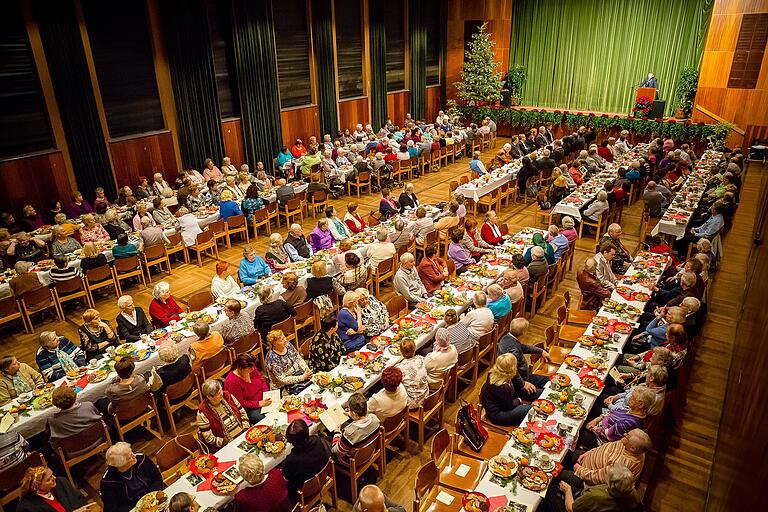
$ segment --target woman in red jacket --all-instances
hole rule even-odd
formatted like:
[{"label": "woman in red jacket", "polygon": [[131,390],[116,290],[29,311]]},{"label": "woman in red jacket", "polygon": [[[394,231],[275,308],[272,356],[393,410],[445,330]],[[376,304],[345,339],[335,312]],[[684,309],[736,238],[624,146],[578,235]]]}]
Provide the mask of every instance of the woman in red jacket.
[{"label": "woman in red jacket", "polygon": [[272,404],[270,399],[263,400],[263,393],[269,389],[266,381],[256,367],[256,359],[249,353],[241,353],[235,360],[232,366],[232,370],[227,376],[224,382],[224,389],[237,399],[246,412],[250,423],[255,424],[266,416],[261,412],[261,408]]},{"label": "woman in red jacket", "polygon": [[418,274],[428,293],[432,293],[441,287],[443,282],[449,275],[446,261],[442,258],[436,257],[437,250],[435,245],[431,245],[425,249],[425,254],[423,258],[420,262],[417,270]]},{"label": "woman in red jacket", "polygon": [[150,304],[149,312],[154,328],[162,328],[168,326],[172,321],[179,322],[185,315],[170,293],[170,286],[167,282],[161,281],[154,286],[153,293],[153,299]]},{"label": "woman in red jacket", "polygon": [[498,225],[498,219],[495,211],[489,210],[486,215],[484,224],[481,229],[481,238],[487,243],[491,245],[499,245],[505,238]]},{"label": "woman in red jacket", "polygon": [[365,221],[357,214],[358,204],[353,202],[348,204],[347,208],[348,212],[345,214],[344,221],[348,228],[354,233],[359,233],[365,230],[367,228]]}]

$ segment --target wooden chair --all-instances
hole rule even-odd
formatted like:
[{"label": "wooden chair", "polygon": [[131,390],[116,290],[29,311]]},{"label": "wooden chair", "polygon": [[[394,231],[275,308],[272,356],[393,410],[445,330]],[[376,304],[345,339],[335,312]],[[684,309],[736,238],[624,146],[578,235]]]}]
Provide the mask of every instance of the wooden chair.
[{"label": "wooden chair", "polygon": [[178,435],[161,446],[154,455],[153,458],[157,466],[166,485],[170,485],[177,480],[188,471],[189,463],[193,458],[201,454],[203,450],[200,444],[193,434],[187,433],[188,434]]},{"label": "wooden chair", "polygon": [[424,243],[420,245],[417,241],[415,246],[416,252],[413,256],[417,256],[419,252],[423,255],[426,248],[432,245],[438,246],[439,238],[439,231],[433,230],[424,237]]},{"label": "wooden chair", "polygon": [[55,315],[60,322],[64,320],[60,313],[59,309],[56,304],[54,295],[52,289],[46,286],[41,287],[23,294],[19,300],[20,307],[22,316],[27,333],[32,334],[35,330],[31,319],[31,315],[37,313],[53,308]]},{"label": "wooden chair", "polygon": [[598,243],[599,239],[603,232],[606,224],[606,220],[608,216],[608,210],[601,212],[597,222],[592,221],[586,218],[582,218],[581,222],[579,226],[579,238],[582,238],[582,232],[585,225],[590,226],[595,228],[595,243]]},{"label": "wooden chair", "polygon": [[525,312],[526,297],[524,293],[523,297],[512,305],[511,315],[512,319],[520,317],[524,317]]},{"label": "wooden chair", "polygon": [[[314,332],[320,329],[319,321],[320,319],[315,317],[314,312],[314,305],[313,301],[309,300],[301,304],[295,306],[296,316],[292,317],[294,324],[294,330],[296,333],[298,342],[299,341],[312,338]],[[301,331],[308,328],[310,329],[309,338],[300,336]]]},{"label": "wooden chair", "polygon": [[375,274],[373,277],[373,282],[376,297],[380,297],[380,287],[382,283],[390,279],[394,279],[396,269],[395,266],[395,257],[393,256],[379,263],[376,269]]},{"label": "wooden chair", "polygon": [[[295,197],[299,199],[301,204],[302,212],[308,212],[307,191],[305,190],[303,191],[295,193]],[[303,215],[302,217],[302,223],[303,221]]]},{"label": "wooden chair", "polygon": [[[479,484],[488,463],[455,452],[455,434],[450,434],[447,429],[442,429],[433,436],[431,444],[431,459],[440,472],[439,480],[441,485],[463,492],[474,489]],[[469,467],[468,473],[463,477],[456,476],[455,470],[462,465]]]},{"label": "wooden chair", "polygon": [[[478,343],[471,348],[466,350],[458,354],[458,359],[456,365],[456,379],[452,382],[452,386],[448,393],[450,401],[455,401],[458,397],[458,382],[466,383],[468,388],[473,388],[477,381],[478,375]],[[468,374],[472,374],[469,379],[464,376]]]},{"label": "wooden chair", "polygon": [[197,235],[194,245],[187,248],[190,251],[195,251],[199,267],[202,267],[202,255],[209,251],[211,257],[217,260],[219,259],[218,248],[215,238],[214,232],[210,230],[205,230]]},{"label": "wooden chair", "polygon": [[200,373],[201,379],[198,384],[201,388],[203,381],[210,379],[223,379],[225,375],[229,372],[231,365],[230,352],[225,347],[222,350],[210,358],[203,361],[200,367]]},{"label": "wooden chair", "polygon": [[327,193],[323,190],[315,190],[312,194],[309,199],[309,207],[311,211],[313,218],[317,218],[318,212],[318,208],[322,218],[325,210],[329,205]]},{"label": "wooden chair", "polygon": [[500,190],[497,188],[489,193],[482,196],[476,203],[478,208],[481,206],[485,207],[488,210],[493,210],[500,211]]},{"label": "wooden chair", "polygon": [[231,359],[234,361],[238,354],[249,353],[255,356],[259,362],[262,373],[266,371],[264,360],[264,352],[261,341],[259,331],[254,331],[237,339],[229,348],[231,352]]},{"label": "wooden chair", "polygon": [[557,313],[557,335],[559,340],[567,343],[572,346],[578,343],[579,338],[584,334],[586,327],[584,326],[576,326],[568,325],[567,322],[568,315],[566,307],[563,305],[558,308]]},{"label": "wooden chair", "polygon": [[559,272],[562,258],[553,264],[548,266],[548,270],[546,284],[544,302],[553,296],[557,288],[558,282]]},{"label": "wooden chair", "polygon": [[409,410],[409,420],[417,425],[418,446],[420,452],[423,448],[425,437],[425,432],[430,421],[437,420],[437,429],[442,428],[444,407],[445,385],[443,385],[438,389],[430,393],[417,408]]},{"label": "wooden chair", "polygon": [[[529,366],[531,373],[548,377],[552,374],[557,372],[562,363],[555,363],[550,361],[546,361],[540,354],[532,354],[530,357],[530,362]],[[548,350],[548,341],[538,341],[532,345],[543,350]],[[551,331],[545,331],[545,337],[554,339],[555,337],[554,327],[550,327]],[[553,346],[558,357],[564,357],[559,347]]]},{"label": "wooden chair", "polygon": [[[292,199],[288,200],[279,212],[279,217],[284,217],[286,222],[286,226],[289,226],[291,224],[291,220],[298,216],[301,220],[302,224],[304,220],[303,208],[300,197],[295,197]],[[278,223],[279,226],[279,220]]]},{"label": "wooden chair", "polygon": [[253,217],[251,223],[255,240],[258,241],[258,232],[259,228],[263,226],[266,227],[268,237],[271,233],[271,226],[268,214],[268,210],[265,208],[261,208],[261,209],[254,211]]},{"label": "wooden chair", "polygon": [[[477,344],[478,351],[477,358],[478,364],[482,362],[487,363],[489,367],[492,363],[496,348],[494,341],[496,337],[497,327],[495,326],[491,331],[480,337]],[[487,361],[485,360],[486,356],[489,357]]]},{"label": "wooden chair", "polygon": [[[415,480],[414,490],[415,498],[413,504],[413,512],[429,512],[437,510],[455,512],[462,510],[461,505],[465,492],[456,490],[440,485],[440,471],[433,460],[430,460],[418,470]],[[453,498],[451,507],[446,507],[436,499],[441,493],[449,495]]]},{"label": "wooden chair", "polygon": [[572,325],[583,326],[589,325],[597,314],[597,311],[593,310],[577,309],[570,309],[571,299],[570,291],[566,290],[563,295],[564,303],[567,314],[567,323]]},{"label": "wooden chair", "polygon": [[200,311],[214,303],[215,300],[210,290],[208,289],[196,293],[190,296],[187,300],[187,312]]},{"label": "wooden chair", "polygon": [[71,473],[70,468],[79,463],[94,456],[106,451],[112,444],[110,436],[106,424],[101,419],[77,434],[57,440],[55,444],[55,451],[66,473],[67,477],[72,485],[76,485]]},{"label": "wooden chair", "polygon": [[93,303],[93,292],[96,290],[108,287],[113,287],[118,298],[121,294],[120,286],[118,282],[115,278],[109,265],[103,265],[103,266],[87,270],[85,273],[86,281],[89,293],[91,296],[91,303]]},{"label": "wooden chair", "polygon": [[335,466],[333,458],[329,458],[328,462],[320,472],[310,479],[304,482],[301,489],[297,491],[297,502],[293,512],[310,512],[314,507],[323,502],[323,498],[330,495],[333,509],[337,510],[338,497],[336,487]]},{"label": "wooden chair", "polygon": [[[151,279],[152,273],[149,269],[153,266],[158,265],[162,268],[163,265],[166,265],[169,275],[172,274],[171,266],[166,246],[163,244],[158,244],[149,247],[145,247],[142,256],[142,261],[144,269],[146,272],[146,282],[151,284]],[[182,245],[185,256],[186,254],[186,249],[183,245],[183,240],[181,244]]]},{"label": "wooden chair", "polygon": [[0,326],[16,320],[21,320],[24,328],[27,333],[31,334],[31,330],[28,329],[25,317],[22,313],[19,302],[13,296],[9,296],[0,299]]},{"label": "wooden chair", "polygon": [[21,482],[27,470],[32,467],[47,466],[46,460],[40,452],[36,451],[30,453],[23,459],[17,463],[1,471],[0,472],[0,510],[5,506],[21,497]]},{"label": "wooden chair", "polygon": [[274,220],[277,228],[279,228],[280,224],[279,212],[278,203],[276,202],[271,202],[266,205],[265,208],[267,212],[267,216],[270,223]]},{"label": "wooden chair", "polygon": [[449,156],[448,153],[447,146],[444,146],[440,148],[439,156],[440,162],[440,167],[447,167],[448,165],[448,160]]},{"label": "wooden chair", "polygon": [[239,215],[228,217],[225,224],[225,232],[227,247],[231,249],[231,237],[237,234],[246,236],[245,237],[246,244],[250,242],[250,238],[245,215]]},{"label": "wooden chair", "polygon": [[[162,440],[163,436],[163,429],[162,424],[154,397],[150,391],[147,392],[132,399],[110,404],[112,410],[111,415],[116,427],[120,441],[125,441],[124,434],[138,426],[142,426],[154,436]],[[151,420],[156,420],[157,426],[157,431],[151,427]]]},{"label": "wooden chair", "polygon": [[410,437],[409,436],[409,429],[410,425],[408,408],[406,405],[401,412],[384,420],[381,425],[384,445],[385,449],[390,448],[391,445],[398,437],[403,436],[403,448],[407,450]]},{"label": "wooden chair", "polygon": [[546,293],[547,275],[542,275],[534,284],[533,288],[528,293],[528,297],[526,300],[530,306],[529,319],[536,315],[535,314],[538,306],[540,308],[539,299],[543,303],[545,299]]},{"label": "wooden chair", "polygon": [[296,332],[295,325],[293,317],[288,317],[288,318],[278,323],[273,325],[272,330],[277,330],[282,331],[285,335],[288,342],[292,341],[298,349],[298,337]]},{"label": "wooden chair", "polygon": [[468,176],[467,175],[463,175],[459,177],[459,182],[460,186],[463,185],[468,184],[470,180]]},{"label": "wooden chair", "polygon": [[64,312],[62,306],[63,303],[75,300],[84,299],[87,307],[93,307],[84,277],[77,276],[67,280],[54,282],[53,289],[53,293],[55,302],[61,317],[64,317]]},{"label": "wooden chair", "polygon": [[390,320],[390,322],[394,322],[407,314],[407,302],[405,298],[400,295],[395,295],[387,301],[387,308]]},{"label": "wooden chair", "polygon": [[545,347],[550,355],[550,363],[559,367],[564,362],[565,358],[570,352],[571,349],[559,346],[557,334],[556,325],[551,325],[545,331]]},{"label": "wooden chair", "polygon": [[474,216],[477,216],[478,212],[477,205],[473,198],[465,196],[465,202],[464,204],[468,214],[470,214]]},{"label": "wooden chair", "polygon": [[453,180],[449,182],[449,192],[448,199],[446,199],[450,202],[453,198],[454,192],[459,186],[459,182],[457,180]]},{"label": "wooden chair", "polygon": [[217,246],[221,239],[225,244],[227,243],[226,232],[226,225],[224,219],[219,219],[207,225],[207,231],[213,232],[213,238]]},{"label": "wooden chair", "polygon": [[359,446],[353,448],[345,458],[337,461],[337,468],[339,472],[350,478],[351,502],[353,503],[357,501],[358,495],[358,480],[370,467],[376,467],[379,479],[383,476],[384,466],[385,462],[384,457],[384,452],[383,437],[381,429],[380,429],[366,441]]},{"label": "wooden chair", "polygon": [[482,140],[481,145],[482,150],[490,149],[491,139],[490,133],[487,134],[483,134],[482,136]]},{"label": "wooden chair", "polygon": [[184,379],[167,387],[162,396],[164,407],[174,436],[178,435],[177,429],[174,417],[175,412],[185,407],[196,412],[201,397],[199,389],[196,384],[195,378],[193,374],[188,374]]},{"label": "wooden chair", "polygon": [[351,190],[354,186],[358,199],[360,198],[360,193],[361,189],[365,189],[367,187],[369,193],[372,193],[372,188],[371,173],[367,171],[358,174],[355,181],[347,181],[347,191],[348,195],[351,195]]},{"label": "wooden chair", "polygon": [[[165,246],[165,251],[168,258],[177,254],[181,254],[185,263],[189,263],[189,254],[183,238],[180,233],[176,232],[167,236],[168,242]],[[170,273],[170,260],[168,264]]]},{"label": "wooden chair", "polygon": [[641,219],[640,230],[640,242],[645,243],[646,239],[652,236],[652,232],[661,219],[659,218],[650,218],[650,215],[648,207],[644,206]]},{"label": "wooden chair", "polygon": [[[511,436],[504,430],[482,419],[483,415],[483,409],[481,404],[474,404],[477,416],[481,423],[485,428],[488,434],[488,438],[479,452],[477,452],[469,446],[461,436],[458,436],[458,441],[455,448],[456,453],[480,460],[485,461],[498,454],[501,453]],[[455,428],[457,432],[459,431],[458,412],[457,414]]]},{"label": "wooden chair", "polygon": [[402,184],[406,181],[412,179],[413,171],[410,160],[404,161],[397,160],[392,162],[392,170],[391,175],[392,181],[398,184]]},{"label": "wooden chair", "polygon": [[141,262],[138,255],[128,257],[115,259],[112,268],[114,278],[121,290],[122,290],[121,282],[131,278],[137,277],[146,289],[147,286]]}]

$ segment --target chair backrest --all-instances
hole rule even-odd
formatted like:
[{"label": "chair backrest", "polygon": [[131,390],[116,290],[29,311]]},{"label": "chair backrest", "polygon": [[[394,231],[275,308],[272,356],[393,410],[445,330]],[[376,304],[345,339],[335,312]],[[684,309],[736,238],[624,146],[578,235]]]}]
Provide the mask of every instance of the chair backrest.
[{"label": "chair backrest", "polygon": [[250,333],[240,337],[233,343],[231,347],[234,351],[236,355],[249,352],[261,347],[260,335],[258,331],[254,331]]},{"label": "chair backrest", "polygon": [[201,368],[205,377],[210,379],[210,376],[214,375],[223,370],[229,363],[229,353],[226,349],[222,349],[216,354],[202,362]]},{"label": "chair backrest", "polygon": [[314,304],[312,300],[309,300],[305,302],[294,307],[296,314],[294,318],[295,323],[301,323],[310,317],[314,316],[313,306]]},{"label": "chair backrest", "polygon": [[459,179],[460,186],[461,185],[468,184],[469,182],[470,181],[468,176],[464,175],[462,175]]},{"label": "chair backrest", "polygon": [[300,502],[307,503],[311,501],[314,497],[323,492],[325,485],[334,481],[334,463],[332,458],[329,458],[327,463],[319,473],[304,482],[300,491],[299,492]]},{"label": "chair backrest", "polygon": [[450,450],[451,440],[451,435],[446,428],[441,429],[433,436],[431,444],[431,457],[435,464],[438,464],[446,450]]},{"label": "chair backrest", "polygon": [[14,296],[8,296],[0,299],[0,317],[12,316],[20,312],[19,311],[18,304]]},{"label": "chair backrest", "polygon": [[102,442],[109,441],[109,436],[106,424],[100,420],[74,435],[57,440],[57,445],[66,457],[70,458],[85,451],[86,449],[91,448]]},{"label": "chair backrest", "polygon": [[434,391],[425,398],[421,405],[425,411],[429,411],[438,405],[442,399],[443,395],[444,388],[441,386],[438,390]]},{"label": "chair backrest", "polygon": [[476,346],[474,346],[458,354],[457,366],[462,367],[467,365],[473,361],[476,348]]},{"label": "chair backrest", "polygon": [[3,491],[3,495],[19,488],[22,479],[28,468],[43,466],[47,466],[45,459],[40,452],[35,451],[29,454],[19,462],[1,471],[0,472],[0,491]]},{"label": "chair backrest", "polygon": [[299,199],[301,202],[305,202],[307,197],[307,193],[305,189],[304,191],[298,192],[295,194],[295,198]]},{"label": "chair backrest", "polygon": [[165,393],[165,395],[169,401],[177,400],[186,397],[194,388],[195,384],[194,375],[190,373],[183,380],[167,386]]},{"label": "chair backrest", "polygon": [[253,214],[253,221],[256,222],[261,222],[266,221],[266,220],[268,216],[268,210],[265,208],[260,208],[262,209],[255,210]]},{"label": "chair backrest", "polygon": [[565,308],[570,309],[571,296],[569,290],[565,290],[563,295]]},{"label": "chair backrest", "polygon": [[88,281],[92,283],[103,281],[112,277],[111,271],[109,265],[104,265],[99,267],[91,269],[86,271],[86,276]]},{"label": "chair backrest", "polygon": [[214,233],[220,233],[224,231],[225,229],[225,221],[222,219],[220,219],[215,221],[208,224],[208,230]]},{"label": "chair backrest", "polygon": [[546,328],[545,332],[546,344],[547,348],[548,348],[554,345],[556,336],[555,328],[554,326],[550,326]]},{"label": "chair backrest", "polygon": [[[62,281],[58,281],[54,283],[55,289],[60,295],[64,295],[74,293],[74,292],[84,290],[83,279],[80,277],[75,277]],[[2,313],[1,308],[0,309],[0,313]]]},{"label": "chair backrest", "polygon": [[323,190],[315,190],[312,195],[311,198],[311,202],[316,203],[321,203],[326,201],[327,199],[327,193]]},{"label": "chair backrest", "polygon": [[196,244],[201,245],[207,244],[213,239],[214,235],[214,231],[209,229],[201,232],[197,235],[196,240]]},{"label": "chair backrest", "polygon": [[237,215],[228,217],[226,221],[227,227],[231,229],[240,227],[245,225],[246,223],[245,215]]},{"label": "chair backrest", "polygon": [[382,423],[385,437],[392,432],[396,431],[403,423],[404,421],[408,421],[408,408],[406,405],[401,412],[395,415],[385,419]]},{"label": "chair backrest", "polygon": [[166,247],[162,244],[156,244],[158,245],[149,246],[144,248],[144,256],[147,261],[151,261],[157,259],[163,258],[166,253]]},{"label": "chair backrest", "polygon": [[140,267],[140,262],[138,256],[134,255],[125,258],[121,258],[115,259],[113,266],[116,272],[121,273],[131,272],[135,270]]},{"label": "chair backrest", "polygon": [[279,330],[284,332],[287,336],[295,334],[295,326],[293,317],[289,317],[284,320],[280,322],[273,325],[272,330]]},{"label": "chair backrest", "polygon": [[407,306],[407,302],[405,298],[400,295],[396,295],[390,299],[387,303],[387,308],[390,319],[397,317]]},{"label": "chair backrest", "polygon": [[210,305],[214,303],[214,298],[210,290],[203,290],[192,295],[188,298],[187,303],[190,311],[199,311],[205,308]]},{"label": "chair backrest", "polygon": [[159,470],[163,472],[175,467],[197,455],[201,452],[200,445],[192,434],[187,433],[178,436],[168,441],[154,454],[154,458]]},{"label": "chair backrest", "polygon": [[365,171],[358,174],[357,182],[361,184],[369,182],[371,177],[371,173],[369,171]]},{"label": "chair backrest", "polygon": [[415,486],[414,490],[416,498],[420,499],[428,495],[433,488],[438,484],[440,475],[438,470],[434,461],[430,460],[418,470],[415,480]]},{"label": "chair backrest", "polygon": [[278,206],[277,202],[271,202],[266,205],[265,208],[269,214],[274,214],[277,210]]},{"label": "chair backrest", "polygon": [[298,197],[294,197],[286,202],[285,205],[285,209],[289,211],[299,210],[301,207],[301,199]]},{"label": "chair backrest", "polygon": [[[175,232],[166,236],[168,240],[168,246],[173,247],[183,243],[183,238],[179,232]],[[146,255],[146,246],[144,251]],[[158,247],[162,247],[161,243]]]},{"label": "chair backrest", "polygon": [[517,302],[513,303],[511,313],[511,318],[516,318],[520,317],[524,314],[526,299],[525,293]]},{"label": "chair backrest", "polygon": [[494,337],[495,333],[495,329],[494,329],[480,337],[478,341],[478,347],[481,351],[485,349],[492,344]]},{"label": "chair backrest", "polygon": [[557,313],[557,321],[558,325],[562,325],[566,323],[567,317],[567,311],[564,305],[558,308]]},{"label": "chair backrest", "polygon": [[439,232],[438,230],[434,230],[430,232],[425,236],[425,247],[429,247],[429,246],[437,243],[439,238]]},{"label": "chair backrest", "polygon": [[140,416],[148,411],[149,409],[154,407],[154,402],[152,398],[151,392],[147,391],[147,392],[132,399],[112,403],[113,411],[114,415],[122,422],[128,422]]},{"label": "chair backrest", "polygon": [[350,462],[354,459],[354,465],[358,468],[362,467],[373,458],[375,457],[379,448],[379,444],[381,441],[382,432],[377,429],[376,434],[372,435],[369,439],[359,446],[353,449],[349,456]]},{"label": "chair backrest", "polygon": [[50,304],[52,300],[51,289],[45,286],[41,286],[41,287],[24,293],[21,298],[28,309],[34,309],[38,307],[42,307]]},{"label": "chair backrest", "polygon": [[391,272],[394,267],[395,257],[393,256],[382,261],[378,264],[377,271],[378,275],[383,275]]}]

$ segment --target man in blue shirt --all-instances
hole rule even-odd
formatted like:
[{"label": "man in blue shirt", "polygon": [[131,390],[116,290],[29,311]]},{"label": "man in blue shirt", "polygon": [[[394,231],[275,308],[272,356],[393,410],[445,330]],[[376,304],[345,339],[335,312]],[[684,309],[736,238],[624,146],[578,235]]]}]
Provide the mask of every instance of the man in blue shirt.
[{"label": "man in blue shirt", "polygon": [[481,160],[481,154],[478,150],[473,153],[473,158],[470,163],[470,169],[479,176],[484,176],[482,175],[488,174]]},{"label": "man in blue shirt", "polygon": [[706,238],[711,240],[716,234],[720,232],[724,225],[724,221],[722,213],[722,208],[720,205],[716,205],[711,208],[711,217],[700,226],[697,228],[692,228],[691,233],[697,238]]}]

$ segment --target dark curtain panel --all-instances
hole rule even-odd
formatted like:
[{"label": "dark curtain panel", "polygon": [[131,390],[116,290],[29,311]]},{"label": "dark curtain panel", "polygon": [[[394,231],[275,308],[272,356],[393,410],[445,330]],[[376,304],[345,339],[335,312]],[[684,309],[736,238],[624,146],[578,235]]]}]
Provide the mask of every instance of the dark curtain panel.
[{"label": "dark curtain panel", "polygon": [[282,138],[280,112],[280,104],[274,33],[272,19],[272,0],[255,2],[248,0],[232,0],[232,20],[233,46],[240,101],[240,107],[246,157],[252,168],[257,161],[263,161],[269,170],[271,160],[277,153],[281,145]]},{"label": "dark curtain panel", "polygon": [[446,90],[447,82],[446,78],[447,56],[447,48],[448,44],[447,39],[448,10],[443,2],[439,2],[440,28],[440,102],[442,107],[446,107]]},{"label": "dark curtain panel", "polygon": [[160,3],[162,20],[165,32],[176,110],[179,137],[182,160],[185,167],[200,168],[206,158],[210,157],[216,162],[220,161],[224,153],[213,58],[207,23],[206,9],[204,0],[166,0]]},{"label": "dark curtain panel", "polygon": [[104,187],[107,197],[116,198],[116,188],[106,145],[103,136],[83,46],[78,22],[72,3],[53,0],[38,0],[33,3],[35,17],[38,24],[64,130],[78,186],[88,200],[94,197],[94,189],[99,186]]},{"label": "dark curtain panel", "polygon": [[384,16],[389,14],[384,11],[387,3],[383,0],[371,0],[369,4],[370,64],[370,89],[371,125],[378,128],[386,121],[387,115],[386,57],[386,39],[384,21]]},{"label": "dark curtain panel", "polygon": [[[423,119],[426,112],[426,58],[427,30],[422,15],[422,3],[418,0],[410,0],[409,7],[410,64],[410,111],[414,119]],[[429,16],[430,13],[423,13]]]},{"label": "dark curtain panel", "polygon": [[321,135],[328,134],[334,137],[338,130],[338,122],[334,64],[332,0],[315,0],[312,2],[313,8],[313,25],[314,45],[317,62],[318,96],[317,101],[320,117],[320,123]]}]

